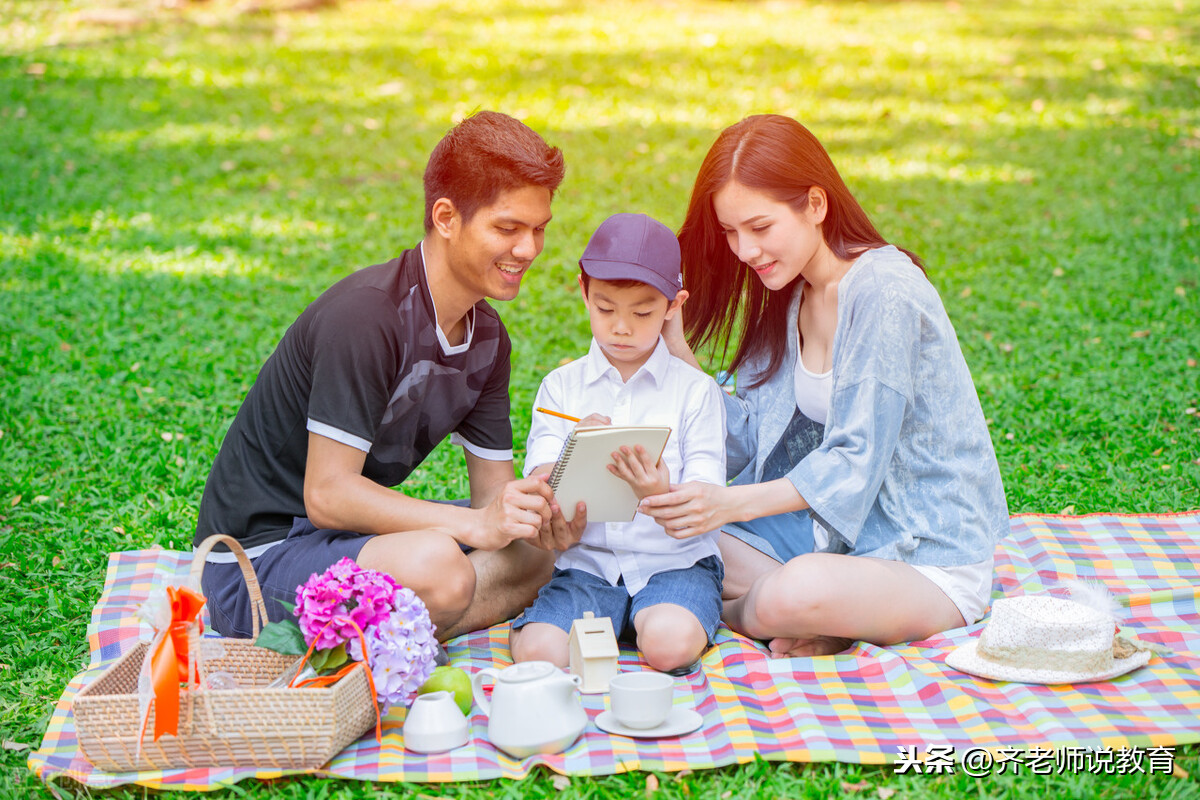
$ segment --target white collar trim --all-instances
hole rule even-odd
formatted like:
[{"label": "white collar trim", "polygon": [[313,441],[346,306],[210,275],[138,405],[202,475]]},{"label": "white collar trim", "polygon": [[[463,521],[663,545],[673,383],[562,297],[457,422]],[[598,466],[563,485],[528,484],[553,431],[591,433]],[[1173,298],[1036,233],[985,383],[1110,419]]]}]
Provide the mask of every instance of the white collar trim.
[{"label": "white collar trim", "polygon": [[[650,357],[626,383],[631,383],[644,373],[650,376],[656,387],[661,387],[669,369],[671,358],[661,334],[655,348]],[[620,381],[619,371],[607,358],[596,339],[593,337],[586,357],[585,381],[590,384],[598,380],[610,371]]]},{"label": "white collar trim", "polygon": [[[430,301],[434,312],[435,330],[437,338],[442,350],[445,355],[456,355],[466,352],[470,347],[472,341],[475,319],[475,309],[473,305],[467,314],[466,333],[463,343],[458,345],[451,345],[445,335],[438,320],[436,305],[430,292]],[[427,287],[429,286],[427,266],[424,250],[424,240],[418,245]]]}]

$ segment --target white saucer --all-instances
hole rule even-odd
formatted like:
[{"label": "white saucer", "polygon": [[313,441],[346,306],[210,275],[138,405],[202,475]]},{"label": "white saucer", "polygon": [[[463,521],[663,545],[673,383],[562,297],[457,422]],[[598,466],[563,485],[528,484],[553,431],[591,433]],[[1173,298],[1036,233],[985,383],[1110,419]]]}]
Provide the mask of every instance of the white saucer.
[{"label": "white saucer", "polygon": [[693,709],[676,707],[672,710],[664,722],[652,728],[640,729],[630,728],[620,724],[610,710],[602,711],[595,719],[596,726],[606,732],[618,735],[639,738],[657,738],[679,736],[693,732],[701,726],[703,721],[702,716]]}]

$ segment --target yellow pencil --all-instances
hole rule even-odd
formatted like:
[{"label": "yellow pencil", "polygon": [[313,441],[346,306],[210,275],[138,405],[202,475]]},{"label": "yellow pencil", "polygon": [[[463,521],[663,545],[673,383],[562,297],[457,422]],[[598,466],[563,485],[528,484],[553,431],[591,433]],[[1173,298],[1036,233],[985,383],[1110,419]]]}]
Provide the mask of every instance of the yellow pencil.
[{"label": "yellow pencil", "polygon": [[535,407],[536,411],[544,413],[574,422],[580,422],[581,418],[574,417],[563,413],[540,407]]}]

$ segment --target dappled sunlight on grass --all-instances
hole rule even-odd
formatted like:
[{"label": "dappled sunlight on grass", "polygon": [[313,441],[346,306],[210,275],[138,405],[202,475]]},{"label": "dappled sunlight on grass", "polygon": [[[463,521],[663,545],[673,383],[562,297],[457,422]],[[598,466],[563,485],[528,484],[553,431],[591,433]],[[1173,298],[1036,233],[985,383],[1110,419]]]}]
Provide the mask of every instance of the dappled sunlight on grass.
[{"label": "dappled sunlight on grass", "polygon": [[[979,182],[1025,180],[1038,168],[975,145],[1006,129],[1016,136],[1042,130],[1097,129],[1138,114],[1159,121],[1172,110],[1162,69],[1182,84],[1197,58],[1186,46],[1187,16],[1150,2],[1097,11],[1082,4],[1003,3],[816,4],[553,4],[481,3],[465,9],[447,4],[348,3],[335,12],[243,15],[232,2],[214,2],[170,12],[145,12],[151,26],[124,37],[133,56],[146,46],[148,58],[110,62],[109,73],[129,80],[130,122],[96,138],[129,148],[212,149],[212,159],[253,175],[263,162],[286,163],[288,147],[301,147],[309,164],[321,154],[319,171],[336,178],[366,162],[374,174],[418,168],[427,145],[452,121],[479,107],[503,108],[542,128],[597,140],[607,129],[613,136],[598,160],[571,164],[573,179],[610,181],[617,172],[665,174],[670,187],[685,183],[705,142],[723,125],[747,113],[770,109],[806,120],[831,146],[850,145],[836,156],[857,174],[887,182],[923,175]],[[43,42],[83,36],[90,27],[79,22],[79,5],[40,28]],[[51,69],[71,74],[71,62],[93,63],[88,52],[61,52],[63,63]],[[289,185],[287,170],[274,169],[260,183]],[[1174,91],[1181,114],[1196,122],[1185,93]],[[204,113],[218,103],[230,112],[221,120]],[[855,158],[887,149],[889,158]],[[956,148],[941,149],[944,138],[953,138]],[[953,174],[954,160],[969,162]],[[383,156],[402,151],[390,165]]]},{"label": "dappled sunlight on grass", "polygon": [[196,247],[181,247],[171,251],[155,251],[147,248],[135,253],[124,250],[109,250],[91,247],[83,248],[62,247],[63,256],[74,258],[78,265],[101,274],[119,274],[136,275],[140,273],[157,273],[180,276],[197,273],[215,276],[249,275],[266,270],[266,265],[235,250],[200,252]]},{"label": "dappled sunlight on grass", "polygon": [[255,130],[248,130],[240,125],[225,122],[212,121],[203,123],[181,124],[170,122],[150,131],[134,130],[113,131],[106,134],[100,133],[95,137],[98,143],[120,146],[133,146],[144,150],[151,147],[174,148],[202,145],[209,146],[219,146],[251,141],[257,137]]},{"label": "dappled sunlight on grass", "polygon": [[852,167],[861,166],[857,171],[885,181],[919,178],[935,178],[962,183],[1031,183],[1036,172],[1032,169],[1011,164],[991,164],[969,169],[958,164],[948,166],[945,160],[924,161],[911,159],[899,160],[883,156],[873,156],[865,158],[844,160],[842,165]]}]

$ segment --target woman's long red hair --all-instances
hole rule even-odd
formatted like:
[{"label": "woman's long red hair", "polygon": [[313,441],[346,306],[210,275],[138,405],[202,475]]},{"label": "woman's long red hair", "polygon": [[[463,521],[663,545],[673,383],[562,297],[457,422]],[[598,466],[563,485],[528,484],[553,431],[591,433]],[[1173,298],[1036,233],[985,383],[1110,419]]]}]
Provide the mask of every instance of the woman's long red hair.
[{"label": "woman's long red hair", "polygon": [[[755,115],[723,130],[703,161],[694,186],[683,226],[678,235],[682,253],[684,284],[690,295],[685,314],[685,333],[693,349],[720,342],[722,361],[726,357],[735,324],[742,334],[728,371],[734,372],[749,359],[765,355],[768,363],[750,385],[758,385],[769,379],[783,363],[787,341],[787,310],[794,283],[779,291],[769,291],[731,251],[713,209],[713,195],[731,181],[762,192],[800,212],[807,207],[810,187],[819,186],[826,192],[828,209],[821,228],[825,242],[839,259],[852,259],[865,250],[887,245],[862,208],[850,192],[821,143],[798,121],[779,115]],[[914,254],[905,251],[920,268],[921,262]]]}]

